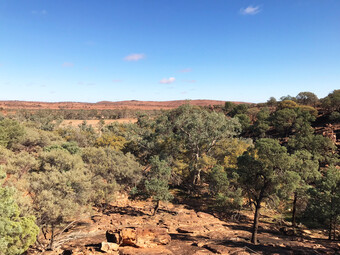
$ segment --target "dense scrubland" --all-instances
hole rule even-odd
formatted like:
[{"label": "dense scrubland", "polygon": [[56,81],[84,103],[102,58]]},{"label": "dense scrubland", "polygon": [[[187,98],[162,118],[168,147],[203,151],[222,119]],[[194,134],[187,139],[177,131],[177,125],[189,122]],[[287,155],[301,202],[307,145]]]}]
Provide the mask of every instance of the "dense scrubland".
[{"label": "dense scrubland", "polygon": [[[340,90],[335,90],[321,100],[310,92],[301,92],[296,97],[286,96],[278,100],[271,98],[264,104],[234,104],[230,102],[208,107],[192,106],[190,102],[172,110],[163,111],[139,112],[137,123],[105,123],[105,119],[118,119],[126,116],[121,112],[88,110],[43,110],[35,111],[19,110],[2,116],[0,122],[0,155],[1,175],[0,198],[0,251],[4,254],[21,254],[31,246],[37,246],[41,249],[54,249],[58,244],[54,241],[75,222],[90,215],[93,210],[105,210],[115,198],[116,193],[126,193],[134,200],[152,200],[154,204],[153,214],[157,214],[164,201],[184,201],[177,196],[208,202],[208,212],[214,212],[226,218],[236,218],[244,210],[252,210],[254,216],[251,243],[258,244],[259,219],[264,206],[291,223],[295,232],[303,224],[310,228],[325,229],[330,240],[339,240],[340,206],[340,184],[339,151],[336,135],[340,121]],[[95,127],[85,121],[77,127],[59,125],[64,118],[77,119],[102,119]]]}]

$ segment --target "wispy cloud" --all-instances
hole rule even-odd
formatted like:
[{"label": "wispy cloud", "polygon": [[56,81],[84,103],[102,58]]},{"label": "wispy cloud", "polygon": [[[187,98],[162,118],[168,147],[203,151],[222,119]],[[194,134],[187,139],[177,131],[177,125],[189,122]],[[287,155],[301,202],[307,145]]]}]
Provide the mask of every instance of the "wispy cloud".
[{"label": "wispy cloud", "polygon": [[184,82],[189,83],[195,83],[197,81],[195,80],[184,80]]},{"label": "wispy cloud", "polygon": [[71,62],[64,62],[62,65],[62,67],[72,67],[75,65]]},{"label": "wispy cloud", "polygon": [[180,72],[185,73],[191,72],[193,70],[190,68],[186,68],[181,70],[180,71]]},{"label": "wispy cloud", "polygon": [[113,80],[112,81],[112,82],[117,83],[121,82],[123,81],[119,79],[115,79]]},{"label": "wispy cloud", "polygon": [[131,54],[125,57],[124,60],[127,61],[138,61],[145,58],[146,56],[145,54],[139,53],[137,54]]},{"label": "wispy cloud", "polygon": [[164,84],[170,84],[174,82],[175,82],[176,79],[173,77],[169,77],[171,78],[163,78],[163,79],[159,81],[159,83]]},{"label": "wispy cloud", "polygon": [[34,15],[47,15],[47,11],[45,10],[34,10],[30,12]]},{"label": "wispy cloud", "polygon": [[259,13],[260,12],[261,12],[260,6],[247,6],[249,7],[243,8],[240,9],[240,13],[243,15],[254,15]]}]

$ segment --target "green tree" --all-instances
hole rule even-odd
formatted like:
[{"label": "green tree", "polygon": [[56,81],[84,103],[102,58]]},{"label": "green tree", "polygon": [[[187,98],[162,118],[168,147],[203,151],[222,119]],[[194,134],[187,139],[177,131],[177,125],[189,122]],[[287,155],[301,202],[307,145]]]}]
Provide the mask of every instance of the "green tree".
[{"label": "green tree", "polygon": [[317,96],[314,93],[310,92],[301,92],[296,96],[296,100],[299,104],[313,106],[315,107],[317,104],[319,100]]},{"label": "green tree", "polygon": [[257,141],[254,148],[249,148],[247,152],[238,158],[238,166],[237,173],[239,176],[239,182],[244,191],[255,206],[255,210],[251,242],[257,245],[257,234],[260,211],[262,204],[265,200],[277,195],[280,190],[285,189],[289,190],[294,183],[294,180],[298,178],[298,175],[293,172],[289,171],[291,164],[291,159],[285,147],[281,146],[278,141],[272,139],[264,138]]},{"label": "green tree", "polygon": [[340,112],[336,111],[332,112],[329,116],[329,120],[334,123],[340,123]]},{"label": "green tree", "polygon": [[288,140],[287,147],[289,152],[293,153],[296,151],[300,151],[305,150],[311,153],[312,157],[319,162],[321,168],[322,167],[332,164],[336,164],[339,159],[339,154],[335,153],[336,147],[329,138],[321,135],[316,135],[311,132],[307,133],[294,135]]},{"label": "green tree", "polygon": [[233,110],[236,105],[235,103],[227,101],[228,102],[225,102],[224,110],[227,114],[228,113]]},{"label": "green tree", "polygon": [[283,101],[288,101],[286,100],[292,101],[296,101],[296,98],[289,95],[285,96],[280,97],[280,100]]},{"label": "green tree", "polygon": [[315,182],[320,176],[319,169],[319,162],[313,158],[312,154],[305,150],[300,151],[296,151],[292,156],[293,162],[292,167],[292,171],[296,172],[300,177],[298,182],[296,182],[297,185],[292,189],[293,193],[292,217],[292,224],[294,228],[296,225],[297,203],[299,198],[307,196],[308,189],[312,187],[311,184]]},{"label": "green tree", "polygon": [[287,108],[283,108],[285,109],[277,110],[275,113],[273,117],[273,124],[276,130],[281,134],[285,136],[288,136],[292,131],[293,124],[295,123],[297,116],[297,114],[294,109]]},{"label": "green tree", "polygon": [[[23,254],[36,240],[39,230],[38,226],[35,223],[35,218],[31,216],[25,217],[20,216],[20,212],[19,208],[14,199],[14,190],[6,187],[2,187],[2,180],[0,180],[0,248],[1,254],[12,255],[16,255]],[[4,176],[2,172],[0,172],[0,179],[3,179]]]},{"label": "green tree", "polygon": [[113,183],[116,182],[124,187],[133,187],[139,182],[141,178],[142,170],[140,164],[138,163],[133,155],[129,153],[125,154],[121,151],[117,151],[110,147],[106,148],[98,148],[90,147],[84,149],[82,154],[82,158],[88,169],[92,172],[94,176],[100,176],[109,183]]},{"label": "green tree", "polygon": [[232,138],[233,136],[237,135],[240,128],[239,123],[237,119],[227,119],[222,113],[212,112],[188,105],[185,105],[180,107],[176,110],[170,113],[169,119],[173,123],[173,127],[169,127],[173,130],[173,138],[175,138],[183,151],[186,151],[190,159],[190,167],[193,179],[192,183],[195,185],[199,184],[201,180],[201,171],[203,170],[198,167],[198,162],[203,155],[209,155],[218,142],[224,139]]},{"label": "green tree", "polygon": [[329,111],[340,111],[340,89],[336,90],[335,89],[332,93],[328,94],[328,96],[322,99],[321,100],[322,107],[328,110]]},{"label": "green tree", "polygon": [[249,108],[249,105],[247,104],[239,104],[235,106],[228,115],[231,115],[229,116],[233,117],[238,114],[246,114]]},{"label": "green tree", "polygon": [[[201,181],[202,168],[200,168],[200,163],[203,156],[208,158],[213,154],[213,150],[219,142],[225,139],[231,139],[240,132],[241,127],[237,118],[228,118],[222,113],[215,112],[187,104],[168,112],[165,112],[155,119],[151,119],[146,116],[140,117],[137,123],[138,127],[139,137],[135,140],[133,149],[139,158],[143,158],[143,162],[147,163],[150,157],[157,155],[162,159],[166,159],[172,167],[178,162],[183,166],[187,165],[187,169],[180,169],[184,176],[178,177],[186,180],[190,180],[191,185],[197,186]],[[126,147],[131,148],[131,144]]]},{"label": "green tree", "polygon": [[311,198],[309,201],[305,215],[305,217],[310,219],[311,221],[320,223],[328,229],[329,237],[330,240],[336,240],[336,232],[337,226],[340,221],[340,169],[332,165],[323,172],[323,176],[310,191]]},{"label": "green tree", "polygon": [[170,179],[171,173],[171,169],[165,160],[160,160],[158,156],[153,156],[150,161],[150,169],[146,176],[144,183],[144,190],[143,192],[146,197],[151,197],[156,203],[153,214],[155,215],[159,209],[160,201],[170,201],[173,197],[169,190],[169,186],[168,184]]},{"label": "green tree", "polygon": [[90,171],[92,175],[91,181],[92,185],[91,200],[98,206],[105,206],[115,198],[115,191],[120,190],[128,190],[133,187],[135,187],[142,177],[141,165],[136,161],[135,157],[128,152],[125,156],[121,151],[117,151],[111,147],[103,148],[98,148],[91,147],[83,149],[82,156],[84,162],[86,166]]},{"label": "green tree", "polygon": [[239,119],[239,121],[241,125],[242,131],[245,132],[247,131],[250,126],[251,122],[251,121],[248,115],[244,114],[236,114],[234,117]]},{"label": "green tree", "polygon": [[273,107],[277,105],[277,101],[275,97],[270,97],[267,102],[267,105],[271,107]]},{"label": "green tree", "polygon": [[0,145],[4,146],[5,147],[10,148],[14,145],[13,144],[17,143],[24,134],[24,129],[17,121],[10,119],[4,118],[6,119],[0,120]]},{"label": "green tree", "polygon": [[[300,133],[304,134],[309,133],[312,129],[311,124],[316,118],[317,113],[315,109],[311,107],[307,106],[299,107],[300,106],[292,107],[288,106],[278,110],[271,116],[273,125],[278,132],[282,135],[286,137],[294,133]],[[281,103],[289,102],[290,101],[285,101]]]},{"label": "green tree", "polygon": [[228,210],[230,211],[236,209],[240,209],[242,204],[242,191],[240,188],[234,187],[231,184],[229,179],[233,178],[228,178],[228,174],[223,168],[222,166],[216,165],[209,174],[208,180],[210,193],[215,198],[216,204],[217,209],[221,209],[224,211]]},{"label": "green tree", "polygon": [[40,155],[38,167],[31,173],[30,182],[30,190],[33,195],[32,197],[34,210],[36,215],[38,224],[47,239],[47,232],[51,233],[49,248],[54,249],[55,237],[61,233],[57,233],[58,228],[70,222],[78,220],[89,204],[89,196],[91,193],[91,186],[90,179],[91,175],[87,172],[79,155],[71,155],[67,150],[53,150],[49,152],[44,152]]},{"label": "green tree", "polygon": [[268,108],[263,108],[258,112],[256,116],[256,120],[254,124],[251,128],[254,136],[256,137],[263,138],[266,136],[266,132],[270,129],[270,112]]}]

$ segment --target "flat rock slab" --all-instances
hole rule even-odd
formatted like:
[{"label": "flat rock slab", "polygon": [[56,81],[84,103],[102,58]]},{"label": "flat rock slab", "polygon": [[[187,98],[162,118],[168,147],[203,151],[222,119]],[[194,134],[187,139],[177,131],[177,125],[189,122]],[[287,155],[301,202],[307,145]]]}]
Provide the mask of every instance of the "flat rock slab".
[{"label": "flat rock slab", "polygon": [[161,247],[151,248],[143,248],[125,247],[120,247],[119,250],[119,254],[122,255],[176,255],[169,250],[164,247],[160,246]]}]

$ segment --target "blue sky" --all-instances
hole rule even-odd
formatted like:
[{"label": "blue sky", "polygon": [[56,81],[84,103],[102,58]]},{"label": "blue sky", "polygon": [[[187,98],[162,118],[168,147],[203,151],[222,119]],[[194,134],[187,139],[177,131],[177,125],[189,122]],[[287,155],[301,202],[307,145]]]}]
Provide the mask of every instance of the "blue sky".
[{"label": "blue sky", "polygon": [[118,101],[123,100],[153,100],[208,99],[255,102],[264,102],[271,96],[278,98],[289,94],[293,96],[302,91],[312,91],[322,98],[340,85],[340,0],[129,0],[0,0],[0,100],[78,101],[93,102],[104,100]]}]

